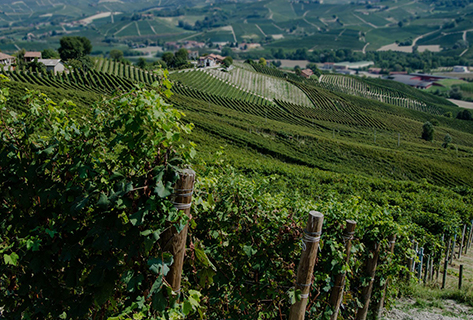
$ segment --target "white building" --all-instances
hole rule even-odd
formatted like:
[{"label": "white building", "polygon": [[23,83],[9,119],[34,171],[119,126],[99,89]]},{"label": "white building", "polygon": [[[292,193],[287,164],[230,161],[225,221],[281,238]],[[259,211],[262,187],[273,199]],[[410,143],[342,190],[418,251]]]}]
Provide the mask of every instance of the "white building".
[{"label": "white building", "polygon": [[4,66],[5,70],[8,66],[10,66],[15,63],[15,57],[0,52],[0,64]]},{"label": "white building", "polygon": [[453,72],[458,73],[469,73],[469,68],[466,66],[454,66],[453,71]]},{"label": "white building", "polygon": [[56,74],[58,72],[63,72],[65,71],[65,67],[63,63],[62,63],[60,59],[38,59],[38,63],[39,62],[43,63],[46,67],[46,69],[49,73],[50,71]]}]

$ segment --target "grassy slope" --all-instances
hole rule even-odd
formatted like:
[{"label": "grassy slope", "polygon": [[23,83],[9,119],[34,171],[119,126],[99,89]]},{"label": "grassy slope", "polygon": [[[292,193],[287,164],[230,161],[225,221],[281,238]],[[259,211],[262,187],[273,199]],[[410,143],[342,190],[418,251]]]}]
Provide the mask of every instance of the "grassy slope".
[{"label": "grassy slope", "polygon": [[[217,138],[220,142],[216,146],[227,143],[242,148],[248,149],[256,154],[248,159],[242,156],[238,162],[252,167],[254,157],[268,156],[287,163],[300,165],[325,171],[385,179],[421,181],[424,179],[435,184],[448,186],[473,185],[473,170],[470,165],[473,154],[473,123],[394,106],[363,98],[329,92],[319,87],[318,94],[326,97],[328,101],[341,101],[333,106],[337,111],[331,111],[339,120],[350,116],[350,112],[356,112],[362,116],[361,123],[326,120],[322,121],[315,118],[304,118],[304,114],[300,114],[291,121],[272,116],[265,117],[263,112],[254,112],[250,109],[238,111],[231,109],[231,105],[220,104],[218,98],[213,101],[175,94],[171,100],[176,106],[187,113],[187,121],[194,122],[198,129],[200,145],[204,153],[213,154]],[[54,96],[57,101],[63,96],[78,101],[81,106],[89,105],[99,96],[77,91],[61,91],[42,87],[43,91]],[[426,142],[420,138],[423,122],[434,120],[438,122],[434,142]],[[445,149],[441,147],[444,136],[448,133],[454,138],[451,147]],[[445,100],[419,92],[417,97],[439,103]],[[416,95],[417,91],[410,93],[410,89],[398,85],[398,90],[406,90],[405,94]],[[316,107],[305,109],[316,114],[325,111]],[[382,124],[382,129],[374,130],[370,123]],[[442,105],[445,110],[455,109],[447,105]],[[21,86],[9,84],[16,90]],[[256,103],[248,108],[259,108]],[[286,115],[295,116],[281,109]],[[242,154],[235,151],[235,158]]]}]

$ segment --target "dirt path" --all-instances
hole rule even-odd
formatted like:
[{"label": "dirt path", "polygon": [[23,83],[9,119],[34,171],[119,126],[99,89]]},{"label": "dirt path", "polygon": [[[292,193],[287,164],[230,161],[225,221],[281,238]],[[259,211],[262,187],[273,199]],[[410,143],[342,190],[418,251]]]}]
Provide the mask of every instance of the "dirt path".
[{"label": "dirt path", "polygon": [[378,27],[378,26],[375,25],[369,22],[368,22],[359,16],[354,14],[352,15],[354,16],[366,24],[370,26],[375,29],[379,28]]},{"label": "dirt path", "polygon": [[[263,35],[264,37],[268,37],[267,36],[264,32],[259,26],[260,25],[256,24],[255,25]],[[235,41],[236,43],[236,40]]]},{"label": "dirt path", "polygon": [[[440,293],[437,291],[442,289],[432,289],[432,291],[425,291],[425,297],[419,298],[409,298],[400,300],[396,302],[396,306],[386,314],[382,319],[387,320],[406,320],[410,319],[423,320],[428,320],[432,319],[439,320],[455,320],[460,319],[473,320],[473,307],[466,305],[450,299],[440,299],[435,297],[443,293],[443,289]],[[460,265],[464,265],[462,290],[471,290],[473,283],[473,246],[471,246],[467,255],[464,255],[458,260],[458,249],[455,250],[455,255],[457,259],[454,259],[452,264],[448,266],[446,286],[446,291],[458,289],[459,271]],[[432,287],[441,288],[443,265],[443,260],[440,274],[438,280],[434,280],[430,285]]]}]

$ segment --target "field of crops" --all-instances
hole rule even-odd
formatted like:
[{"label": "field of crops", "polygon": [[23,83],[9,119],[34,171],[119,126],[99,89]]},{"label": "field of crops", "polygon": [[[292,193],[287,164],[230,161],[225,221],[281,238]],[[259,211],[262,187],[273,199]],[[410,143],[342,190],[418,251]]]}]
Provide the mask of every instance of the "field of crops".
[{"label": "field of crops", "polygon": [[218,71],[215,73],[210,70],[198,69],[195,70],[179,72],[175,72],[170,75],[170,79],[203,92],[209,93],[228,98],[239,99],[246,101],[263,105],[270,104],[270,100],[266,97],[244,89],[236,85],[227,79],[219,78],[220,74],[225,75],[229,74],[229,73]]},{"label": "field of crops", "polygon": [[310,107],[312,104],[305,94],[295,86],[285,80],[274,77],[269,77],[260,73],[248,71],[240,68],[235,68],[229,72],[223,72],[216,69],[213,69],[206,71],[210,74],[226,82],[234,85],[238,88],[244,91],[253,93],[271,100],[275,99],[282,100],[305,106]]},{"label": "field of crops", "polygon": [[413,99],[398,91],[388,89],[366,84],[365,82],[357,78],[338,75],[322,75],[319,80],[321,86],[329,90],[376,100],[382,102],[429,113],[439,115],[443,113],[441,108],[433,106],[429,106],[423,101]]},{"label": "field of crops", "polygon": [[129,64],[125,64],[107,59],[97,59],[95,63],[95,70],[105,73],[113,75],[119,77],[129,79],[130,81],[151,84],[159,79],[152,73],[133,66]]},{"label": "field of crops", "polygon": [[73,90],[90,91],[99,94],[110,94],[119,90],[128,91],[133,87],[133,83],[129,80],[99,71],[91,70],[87,72],[78,70],[68,73],[59,73],[56,75],[35,73],[27,71],[5,71],[3,73],[15,81],[35,84],[48,87],[65,89],[66,90]]}]

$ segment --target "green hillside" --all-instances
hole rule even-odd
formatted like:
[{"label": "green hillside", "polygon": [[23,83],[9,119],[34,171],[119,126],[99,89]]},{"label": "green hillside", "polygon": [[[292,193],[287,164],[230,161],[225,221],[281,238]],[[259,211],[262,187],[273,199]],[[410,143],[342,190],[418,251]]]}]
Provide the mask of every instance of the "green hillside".
[{"label": "green hillside", "polygon": [[[473,177],[470,163],[473,156],[473,122],[455,119],[458,108],[440,97],[431,95],[391,81],[363,79],[343,76],[323,76],[320,82],[292,76],[286,79],[277,72],[271,75],[270,69],[255,66],[254,72],[237,66],[229,72],[214,71],[199,71],[177,72],[169,75],[174,84],[170,102],[187,113],[187,119],[209,135],[209,139],[199,147],[206,149],[212,145],[212,136],[218,136],[232,144],[245,147],[286,162],[300,164],[327,171],[398,180],[427,181],[438,185],[451,186],[472,185]],[[75,90],[107,95],[114,91],[129,90],[137,83],[151,84],[160,78],[153,74],[130,66],[106,60],[97,60],[96,70],[85,73],[75,72],[65,75],[38,75],[27,72],[14,72],[9,75],[12,80],[68,90]],[[422,126],[427,120],[435,124],[434,142],[421,140]],[[454,141],[446,148],[442,148],[444,138],[448,133]],[[445,117],[446,113],[452,113],[452,118]],[[287,90],[281,95],[275,94]]]},{"label": "green hillside", "polygon": [[[2,83],[1,98],[8,92],[9,100],[0,100],[2,118],[17,112],[31,129],[11,134],[23,121],[0,122],[2,139],[2,187],[6,220],[2,222],[1,248],[6,263],[1,265],[0,287],[13,293],[0,297],[6,311],[20,318],[25,314],[47,318],[69,317],[79,319],[91,314],[98,319],[179,315],[191,319],[266,319],[287,318],[291,305],[301,293],[293,290],[301,240],[309,209],[325,214],[320,253],[310,295],[319,302],[307,307],[308,318],[328,318],[332,311],[327,305],[336,275],[348,267],[345,306],[340,315],[347,318],[360,311],[365,261],[373,256],[372,246],[377,243],[382,247],[372,300],[373,307],[379,299],[381,284],[387,277],[392,281],[386,298],[389,304],[399,293],[409,274],[405,266],[413,255],[410,242],[413,237],[434,260],[438,270],[447,240],[473,218],[473,166],[473,122],[454,118],[459,110],[444,99],[393,82],[341,76],[322,77],[320,82],[258,65],[235,65],[231,72],[190,70],[169,74],[172,95],[162,98],[145,90],[158,81],[161,94],[167,91],[167,70],[153,72],[99,58],[93,70],[56,75],[25,71],[3,72],[11,81]],[[197,173],[182,284],[182,302],[178,304],[163,277],[174,261],[158,242],[169,226],[167,220],[179,221],[175,209],[167,212],[169,190],[178,164],[184,162],[176,153],[193,141],[198,157],[186,160]],[[58,112],[49,101],[47,109],[31,96],[23,100],[25,88],[43,91],[55,104],[69,98],[77,103],[66,107],[65,113]],[[351,259],[345,263],[343,229],[347,218],[357,222]],[[421,139],[422,127],[427,120],[435,124],[433,142]],[[387,254],[388,236],[397,235],[395,255]],[[179,122],[195,124],[191,135],[184,134],[193,126],[178,132],[173,127]],[[20,137],[28,143],[12,152]],[[442,146],[447,133],[453,138],[449,145]],[[36,279],[37,270],[47,271],[47,276]],[[461,299],[473,302],[470,290]],[[32,283],[44,289],[39,297]],[[141,84],[143,91],[128,92]],[[159,121],[172,115],[174,122]],[[61,121],[62,127],[54,125],[55,117]],[[51,211],[59,220],[51,223]],[[33,130],[41,120],[40,133]],[[169,108],[171,104],[186,115]],[[16,128],[5,130],[5,123]]]}]

